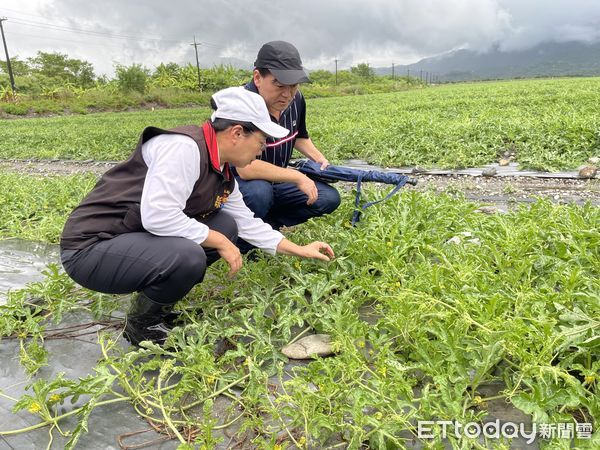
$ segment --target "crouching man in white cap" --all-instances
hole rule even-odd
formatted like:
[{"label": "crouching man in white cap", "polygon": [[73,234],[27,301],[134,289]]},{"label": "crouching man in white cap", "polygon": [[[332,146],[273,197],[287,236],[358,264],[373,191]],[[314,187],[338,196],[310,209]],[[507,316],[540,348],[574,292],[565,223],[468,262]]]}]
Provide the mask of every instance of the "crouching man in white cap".
[{"label": "crouching man in white cap", "polygon": [[64,268],[71,278],[84,287],[100,292],[121,294],[136,292],[127,319],[124,336],[135,346],[144,339],[163,344],[176,316],[172,311],[173,305],[204,279],[206,268],[221,257],[229,264],[231,276],[241,269],[242,259],[236,244],[237,236],[271,254],[279,253],[328,261],[335,256],[330,246],[323,242],[314,242],[304,246],[296,245],[258,218],[246,207],[229,166],[244,167],[261,154],[267,137],[280,138],[288,134],[288,130],[272,122],[262,96],[240,87],[235,87],[216,92],[212,98],[214,112],[210,120],[200,126],[193,125],[167,130],[150,127],[144,130],[135,150],[128,159],[106,172],[94,188],[68,218],[61,236],[61,258]]}]

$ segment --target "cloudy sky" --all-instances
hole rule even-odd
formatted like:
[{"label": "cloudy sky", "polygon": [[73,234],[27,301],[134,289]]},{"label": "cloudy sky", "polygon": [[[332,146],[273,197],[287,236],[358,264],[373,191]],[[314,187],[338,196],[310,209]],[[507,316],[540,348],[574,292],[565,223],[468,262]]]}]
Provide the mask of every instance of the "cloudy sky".
[{"label": "cloudy sky", "polygon": [[208,67],[227,58],[236,58],[252,63],[261,44],[270,40],[287,40],[299,47],[306,68],[333,70],[335,58],[339,60],[339,68],[346,68],[364,61],[375,67],[410,63],[457,48],[468,48],[484,52],[494,45],[506,50],[525,49],[547,41],[600,42],[600,0],[309,0],[297,1],[187,0],[0,0],[0,16],[9,19],[3,23],[11,57],[28,58],[38,51],[59,52],[93,63],[97,73],[112,74],[115,63],[127,65],[138,62],[152,69],[161,62],[196,63],[192,45],[194,34],[199,45],[200,66]]}]

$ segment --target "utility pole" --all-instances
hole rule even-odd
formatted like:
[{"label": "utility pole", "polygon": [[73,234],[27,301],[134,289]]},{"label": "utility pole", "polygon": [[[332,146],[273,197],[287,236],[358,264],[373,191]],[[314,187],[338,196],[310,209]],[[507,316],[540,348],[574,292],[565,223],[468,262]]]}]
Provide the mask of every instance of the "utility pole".
[{"label": "utility pole", "polygon": [[338,83],[338,59],[335,59],[335,84],[337,87]]},{"label": "utility pole", "polygon": [[202,44],[196,42],[195,35],[194,36],[194,42],[190,45],[194,46],[195,50],[196,60],[197,72],[198,80],[198,84],[200,92],[202,92],[201,76],[200,71],[199,63],[198,50],[198,46]]},{"label": "utility pole", "polygon": [[5,16],[4,18],[0,18],[0,32],[2,36],[3,43],[6,56],[7,66],[10,81],[13,94],[13,97],[16,93],[16,89],[11,65],[7,46],[3,28],[2,23],[4,21],[8,19]]},{"label": "utility pole", "polygon": [[423,80],[423,71],[421,68],[420,72],[420,76],[419,77],[422,82]]},{"label": "utility pole", "polygon": [[407,83],[411,84],[410,83],[410,68],[407,68]]},{"label": "utility pole", "polygon": [[396,79],[395,78],[395,69],[394,62],[392,62],[392,80]]}]

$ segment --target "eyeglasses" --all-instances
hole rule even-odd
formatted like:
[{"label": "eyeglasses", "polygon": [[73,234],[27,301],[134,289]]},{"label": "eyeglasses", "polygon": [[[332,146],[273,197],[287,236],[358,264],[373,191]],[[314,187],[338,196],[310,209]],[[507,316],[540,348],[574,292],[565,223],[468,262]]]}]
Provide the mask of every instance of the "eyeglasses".
[{"label": "eyeglasses", "polygon": [[[261,146],[261,152],[263,152],[267,149],[266,138],[263,140],[260,136],[259,138],[259,142]],[[258,132],[252,132],[253,135],[257,135],[259,136],[261,135],[256,133]]]},{"label": "eyeglasses", "polygon": [[[266,137],[265,135],[257,130],[252,130],[248,128],[245,126],[243,126],[243,134],[246,138],[249,135],[258,135],[259,142],[261,147],[261,152],[263,152],[267,149]],[[264,136],[264,140],[262,139]]]}]

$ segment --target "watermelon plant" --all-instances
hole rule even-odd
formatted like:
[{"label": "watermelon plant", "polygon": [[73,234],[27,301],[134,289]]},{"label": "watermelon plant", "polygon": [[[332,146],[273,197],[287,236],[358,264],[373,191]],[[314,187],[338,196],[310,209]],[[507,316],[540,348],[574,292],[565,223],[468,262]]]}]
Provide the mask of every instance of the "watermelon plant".
[{"label": "watermelon plant", "polygon": [[[392,93],[308,100],[308,126],[312,139],[331,161],[340,162],[354,157],[385,166],[416,166],[458,168],[478,166],[497,162],[506,154],[523,168],[554,170],[575,168],[600,152],[600,115],[596,106],[600,101],[600,78],[527,80],[445,85]],[[147,126],[172,127],[183,124],[198,123],[209,118],[210,109],[198,107],[167,110],[91,114],[84,116],[67,116],[39,119],[20,119],[2,120],[0,130],[0,154],[4,158],[52,158],[110,160],[126,158],[137,141],[142,129]]]},{"label": "watermelon plant", "polygon": [[[126,402],[153,427],[179,441],[182,448],[209,448],[227,443],[220,431],[233,428],[229,443],[259,448],[407,448],[419,439],[417,422],[441,420],[483,423],[494,400],[506,402],[529,416],[535,423],[591,423],[590,439],[537,439],[541,448],[598,448],[599,435],[600,273],[600,211],[594,206],[557,205],[543,199],[503,214],[487,215],[476,212],[478,205],[453,196],[406,191],[384,204],[374,206],[356,228],[348,225],[352,202],[347,200],[336,213],[290,230],[293,239],[301,242],[319,239],[331,242],[339,257],[328,263],[277,257],[248,262],[235,280],[226,279],[226,266],[217,264],[208,278],[177,305],[186,317],[183,325],[173,331],[165,348],[149,345],[134,350],[119,339],[119,330],[106,329],[97,336],[101,359],[87,377],[73,380],[61,375],[47,380],[34,375],[41,365],[53,362],[42,345],[51,323],[54,331],[64,315],[85,309],[94,320],[108,320],[125,299],[94,294],[77,287],[57,267],[49,269],[46,280],[10,294],[8,305],[0,307],[0,337],[21,342],[21,361],[33,377],[26,395],[14,399],[14,413],[28,411],[38,422],[23,430],[0,429],[0,436],[46,427],[53,433],[65,433],[70,449],[85,432],[89,413],[111,403]],[[280,350],[283,345],[308,332],[328,333],[332,338],[336,355],[290,366]],[[476,439],[451,435],[444,442],[438,434],[432,439],[420,439],[420,444],[432,448],[510,448],[510,439]],[[212,350],[223,337],[234,345],[217,358]],[[224,415],[215,416],[214,409],[218,399],[227,399],[231,405]],[[65,428],[64,419],[77,415],[77,426]],[[67,404],[72,398],[87,399],[70,410]],[[495,385],[496,394],[486,393]]]}]

